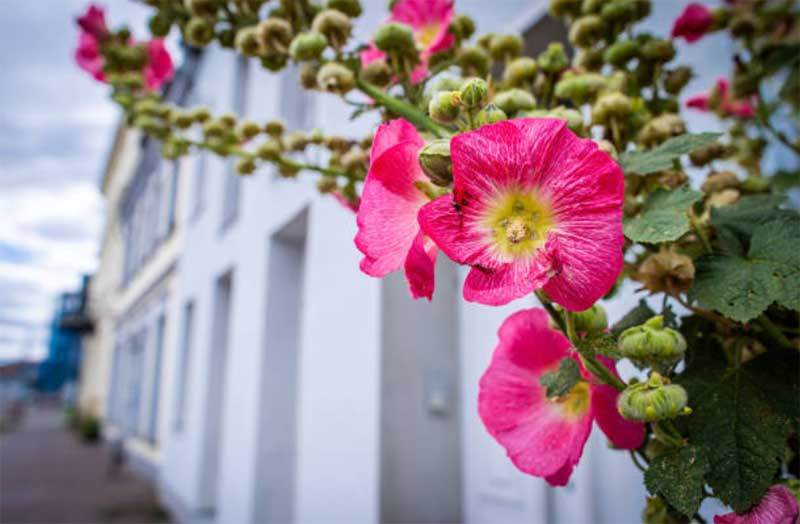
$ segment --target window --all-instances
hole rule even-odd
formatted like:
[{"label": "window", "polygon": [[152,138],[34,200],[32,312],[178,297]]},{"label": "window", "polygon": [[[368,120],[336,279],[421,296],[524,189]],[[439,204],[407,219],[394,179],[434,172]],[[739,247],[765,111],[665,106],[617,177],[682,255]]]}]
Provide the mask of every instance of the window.
[{"label": "window", "polygon": [[158,432],[159,411],[161,390],[161,374],[163,349],[166,321],[165,317],[162,313],[158,318],[156,328],[156,336],[154,350],[155,351],[151,384],[150,399],[150,408],[146,436],[149,441],[155,444],[157,442]]},{"label": "window", "polygon": [[299,67],[295,65],[288,65],[281,76],[280,95],[280,115],[287,125],[289,130],[304,129],[311,127],[312,107],[313,99],[308,91],[298,88],[299,82]]},{"label": "window", "polygon": [[[229,160],[226,165],[224,180],[222,214],[221,226],[224,230],[235,221],[238,215],[239,207],[241,179],[235,172],[233,160]],[[247,89],[249,73],[249,63],[247,57],[239,56],[237,59],[234,77],[233,94],[233,111],[239,115],[246,114],[247,98]]]},{"label": "window", "polygon": [[208,155],[207,151],[200,151],[194,156],[195,168],[192,174],[193,196],[192,210],[191,214],[193,220],[201,215],[204,207],[205,191],[207,173]]},{"label": "window", "polygon": [[176,433],[181,432],[184,427],[189,374],[191,364],[191,360],[193,333],[194,305],[193,301],[189,301],[184,305],[183,316],[183,321],[180,347],[176,371],[176,385],[175,402],[173,420],[173,428]]}]

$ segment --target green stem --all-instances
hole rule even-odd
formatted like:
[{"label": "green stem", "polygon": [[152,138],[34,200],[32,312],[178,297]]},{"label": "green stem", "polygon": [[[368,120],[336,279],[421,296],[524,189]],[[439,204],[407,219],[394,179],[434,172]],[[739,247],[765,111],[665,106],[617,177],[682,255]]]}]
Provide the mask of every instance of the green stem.
[{"label": "green stem", "polygon": [[633,462],[638,469],[643,472],[647,472],[647,468],[643,465],[641,464],[635,451],[635,450],[630,449],[632,450],[628,450],[631,458]]},{"label": "green stem", "polygon": [[791,342],[772,321],[767,318],[765,314],[762,314],[755,320],[771,339],[783,347],[791,349],[796,349]]},{"label": "green stem", "polygon": [[712,253],[712,247],[706,233],[702,228],[702,227],[694,213],[690,210],[688,214],[691,226],[700,239],[703,246],[707,253]]},{"label": "green stem", "polygon": [[558,326],[560,330],[564,333],[566,333],[566,326],[562,317],[559,313],[555,308],[547,295],[541,290],[536,290],[535,294],[539,300],[542,305],[548,313],[550,317]]},{"label": "green stem", "polygon": [[444,127],[438,124],[432,120],[417,108],[401,100],[389,95],[379,88],[357,77],[356,82],[359,89],[378,103],[393,112],[403,117],[417,127],[428,131],[438,138],[449,136],[450,132]]},{"label": "green stem", "polygon": [[601,363],[594,356],[586,354],[579,354],[580,358],[583,363],[585,368],[593,375],[604,383],[613,387],[619,391],[625,390],[626,384]]},{"label": "green stem", "polygon": [[683,446],[683,442],[682,440],[671,435],[665,426],[666,421],[660,421],[652,424],[653,430],[657,438],[666,444],[677,448]]},{"label": "green stem", "polygon": [[307,170],[314,171],[327,176],[343,177],[357,181],[362,179],[350,174],[337,170],[306,163],[302,163],[286,157],[281,157],[274,163],[290,168],[300,170]]}]

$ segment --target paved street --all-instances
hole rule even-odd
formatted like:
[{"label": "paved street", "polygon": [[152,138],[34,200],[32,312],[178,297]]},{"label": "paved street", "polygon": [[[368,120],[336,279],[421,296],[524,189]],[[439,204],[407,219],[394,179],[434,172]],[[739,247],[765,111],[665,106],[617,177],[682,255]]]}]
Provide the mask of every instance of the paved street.
[{"label": "paved street", "polygon": [[127,470],[112,479],[107,474],[109,451],[104,445],[85,445],[76,436],[64,428],[62,412],[49,408],[29,409],[22,426],[10,433],[0,433],[0,520],[3,524],[20,523],[67,523],[166,522],[166,517],[158,508],[153,491],[146,481]]}]

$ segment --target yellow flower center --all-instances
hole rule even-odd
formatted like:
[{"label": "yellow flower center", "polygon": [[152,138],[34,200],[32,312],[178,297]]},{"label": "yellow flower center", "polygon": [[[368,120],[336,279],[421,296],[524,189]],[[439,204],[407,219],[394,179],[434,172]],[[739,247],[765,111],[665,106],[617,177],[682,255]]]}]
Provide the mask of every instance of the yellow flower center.
[{"label": "yellow flower center", "polygon": [[532,254],[547,241],[547,232],[552,228],[551,212],[548,205],[534,193],[511,191],[498,198],[494,203],[489,206],[485,224],[490,231],[496,246],[500,253],[514,258]]},{"label": "yellow flower center", "polygon": [[431,23],[421,27],[421,28],[416,31],[414,36],[417,47],[420,51],[428,48],[438,34],[441,25],[437,23]]},{"label": "yellow flower center", "polygon": [[563,396],[551,399],[561,411],[564,416],[572,421],[580,418],[585,414],[589,407],[590,401],[590,393],[588,383],[584,382],[579,382],[570,392]]}]

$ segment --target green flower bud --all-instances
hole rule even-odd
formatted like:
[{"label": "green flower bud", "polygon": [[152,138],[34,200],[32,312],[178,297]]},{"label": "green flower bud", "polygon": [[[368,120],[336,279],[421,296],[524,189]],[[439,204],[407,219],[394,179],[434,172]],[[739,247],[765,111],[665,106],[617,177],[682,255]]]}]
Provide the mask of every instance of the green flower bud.
[{"label": "green flower bud", "polygon": [[691,67],[687,66],[680,66],[667,72],[663,82],[665,90],[672,95],[678,95],[681,91],[691,79],[693,75]]},{"label": "green flower bud", "polygon": [[162,146],[161,153],[164,158],[170,160],[174,160],[186,155],[189,150],[189,143],[184,140],[173,138],[165,140]]},{"label": "green flower bud", "polygon": [[148,26],[152,35],[161,38],[165,37],[170,31],[172,24],[172,20],[163,12],[159,11],[148,20]]},{"label": "green flower bud", "polygon": [[297,62],[314,60],[319,58],[327,46],[327,40],[323,34],[315,32],[307,32],[297,35],[292,41],[289,48],[289,55]]},{"label": "green flower bud", "polygon": [[[712,161],[726,156],[731,152],[729,147],[718,142],[715,142],[701,149],[697,149],[689,153],[689,158],[693,165],[701,167],[706,165]],[[738,186],[738,180],[733,173],[727,172],[732,176]],[[705,192],[709,191],[704,187],[706,183],[700,188]],[[715,173],[709,174],[709,181],[715,174]]]},{"label": "green flower bud", "polygon": [[292,27],[288,21],[281,18],[274,17],[263,20],[257,25],[257,33],[262,51],[268,54],[287,54],[289,51],[289,46],[292,40],[293,34]]},{"label": "green flower bud", "polygon": [[317,182],[317,187],[318,191],[322,194],[327,194],[332,193],[338,189],[338,183],[336,177],[326,175],[319,178]]},{"label": "green flower bud", "polygon": [[651,39],[644,44],[641,48],[641,53],[644,58],[651,61],[664,63],[668,62],[674,58],[676,52],[671,40],[665,39]]},{"label": "green flower bud", "polygon": [[748,176],[741,184],[741,191],[748,193],[760,193],[769,192],[771,186],[769,179],[759,176]]},{"label": "green flower bud", "polygon": [[200,123],[204,123],[211,119],[211,113],[209,109],[205,107],[197,107],[191,111],[190,115],[193,121]]},{"label": "green flower bud", "polygon": [[576,47],[587,48],[592,46],[603,38],[606,30],[606,27],[602,19],[596,15],[587,15],[576,20],[572,25],[569,32],[569,41]]},{"label": "green flower bud", "polygon": [[582,0],[550,0],[548,11],[554,18],[564,19],[562,18],[574,18],[580,14]]},{"label": "green flower bud", "polygon": [[758,21],[752,12],[741,12],[730,19],[728,26],[734,37],[741,38],[751,37],[756,32],[758,25]]},{"label": "green flower bud", "polygon": [[331,9],[335,9],[352,18],[359,17],[362,13],[362,8],[359,0],[327,0],[324,7]]},{"label": "green flower bud", "polygon": [[602,75],[594,73],[585,74],[570,76],[565,75],[555,86],[555,96],[560,99],[568,99],[578,106],[591,101],[595,99],[600,92],[607,88],[607,79]]},{"label": "green flower bud", "polygon": [[186,129],[190,127],[194,122],[194,120],[191,113],[182,112],[178,111],[174,111],[170,116],[170,120],[172,124],[176,127],[180,129]]},{"label": "green flower bud", "polygon": [[521,36],[513,34],[498,34],[493,37],[489,44],[489,50],[491,57],[498,61],[507,61],[520,55],[523,45],[523,41]]},{"label": "green flower bud", "polygon": [[357,175],[363,175],[366,171],[368,167],[368,158],[364,151],[357,147],[353,147],[346,152],[341,156],[340,163],[341,165],[347,173]]},{"label": "green flower bud", "polygon": [[233,48],[235,44],[235,36],[236,34],[234,30],[230,28],[227,28],[222,30],[217,33],[217,38],[221,46],[228,48]]},{"label": "green flower bud", "polygon": [[684,388],[679,385],[665,383],[664,379],[657,373],[653,372],[647,382],[630,385],[618,396],[617,407],[620,414],[625,419],[638,422],[654,422],[673,418],[691,413],[691,409],[687,407],[688,396]]},{"label": "green flower bud", "polygon": [[268,70],[274,72],[279,71],[285,67],[288,61],[288,54],[268,54],[268,55],[260,57],[260,62],[263,67]]},{"label": "green flower bud", "polygon": [[568,108],[564,106],[559,106],[549,111],[546,116],[554,118],[558,118],[566,121],[568,128],[576,134],[582,134],[584,130],[584,119],[582,113],[576,109]]},{"label": "green flower bud", "polygon": [[601,12],[601,18],[608,23],[626,24],[635,20],[637,16],[637,9],[632,0],[611,0],[602,7]]},{"label": "green flower bud", "polygon": [[515,59],[506,65],[504,72],[504,81],[510,86],[519,87],[534,80],[538,69],[538,65],[534,59],[529,57],[521,57]]},{"label": "green flower bud", "polygon": [[274,161],[280,158],[282,151],[281,143],[276,139],[272,139],[264,142],[256,148],[256,155],[261,159],[267,161]]},{"label": "green flower bud", "polygon": [[599,14],[604,6],[609,0],[583,0],[581,7],[581,14]]},{"label": "green flower bud", "polygon": [[634,77],[637,83],[641,86],[649,86],[653,84],[654,80],[655,67],[653,62],[644,60],[640,58],[634,72]]},{"label": "green flower bud", "polygon": [[452,162],[450,154],[450,143],[449,139],[438,139],[427,144],[419,151],[418,156],[419,163],[423,170],[431,181],[438,186],[447,187],[452,181]]},{"label": "green flower bud", "polygon": [[324,142],[327,148],[334,152],[344,153],[350,149],[351,145],[350,141],[346,138],[342,136],[336,135],[331,135],[325,138]]},{"label": "green flower bud", "polygon": [[490,33],[485,33],[481,35],[478,39],[477,43],[479,47],[480,47],[488,52],[491,44],[491,40],[495,37],[495,33],[488,32]]},{"label": "green flower bud", "polygon": [[300,84],[303,88],[308,89],[317,89],[317,77],[318,69],[315,65],[310,63],[307,63],[302,65],[299,72],[299,76]]},{"label": "green flower bud", "polygon": [[232,113],[224,113],[218,117],[220,124],[227,130],[232,130],[236,127],[237,123],[237,116]]},{"label": "green flower bud", "polygon": [[264,51],[264,49],[257,28],[253,27],[248,27],[241,29],[236,33],[235,44],[236,49],[245,56],[255,57],[261,55]]},{"label": "green flower bud", "polygon": [[321,128],[313,128],[309,135],[309,140],[311,143],[319,145],[324,143],[325,138],[324,133]]},{"label": "green flower bud", "polygon": [[385,87],[392,81],[392,71],[391,69],[385,60],[380,59],[378,60],[374,60],[364,67],[361,72],[361,77],[368,82],[379,87]]},{"label": "green flower bud", "polygon": [[622,355],[632,360],[640,362],[673,361],[682,357],[686,350],[686,342],[682,335],[677,331],[663,326],[663,317],[659,315],[652,318],[642,325],[633,327],[626,330],[619,336],[618,343],[619,350]]},{"label": "green flower bud", "polygon": [[267,121],[264,128],[266,133],[270,136],[274,138],[280,138],[283,133],[285,128],[283,122],[279,120],[271,120]]},{"label": "green flower bud", "polygon": [[238,133],[245,139],[250,139],[258,135],[262,130],[259,125],[255,122],[247,120],[241,123],[239,129]]},{"label": "green flower bud", "polygon": [[193,15],[213,18],[216,17],[218,11],[221,3],[219,0],[183,0],[186,7]]},{"label": "green flower bud", "polygon": [[256,166],[255,161],[251,158],[242,158],[237,162],[236,166],[236,170],[238,174],[243,176],[250,175],[256,170]]},{"label": "green flower bud", "polygon": [[[666,250],[648,256],[640,265],[635,278],[641,282],[646,289],[654,293],[665,292],[671,294],[689,290],[694,280],[695,268],[690,257]],[[678,349],[685,348],[685,341],[682,347],[679,343],[682,338],[678,333]],[[642,340],[642,336],[638,339],[634,340],[637,344],[647,342]],[[645,332],[650,333],[650,331],[642,329],[635,333]],[[641,352],[637,348],[634,352]],[[658,343],[664,343],[663,339]]]},{"label": "green flower bud", "polygon": [[608,321],[606,313],[600,305],[596,304],[583,311],[574,313],[573,316],[576,330],[580,333],[584,333],[604,331],[608,326]]},{"label": "green flower bud", "polygon": [[596,72],[600,70],[604,64],[602,49],[587,48],[585,49],[579,49],[573,59],[574,66],[587,71]]},{"label": "green flower bud", "polygon": [[637,140],[646,147],[653,147],[663,142],[672,137],[686,133],[685,123],[677,114],[669,113],[665,113],[651,120],[642,128],[637,137]]},{"label": "green flower bud", "polygon": [[455,101],[457,98],[457,92],[442,91],[434,93],[429,104],[428,109],[431,118],[440,123],[451,123],[459,116],[459,108]]},{"label": "green flower bud", "polygon": [[509,119],[505,112],[500,109],[493,104],[490,104],[477,114],[476,121],[479,126],[490,124]]},{"label": "green flower bud", "polygon": [[639,44],[632,40],[625,40],[616,42],[607,48],[604,53],[604,60],[610,64],[618,68],[624,68],[629,61],[638,56],[639,50]]},{"label": "green flower bud", "polygon": [[450,32],[454,34],[459,41],[463,41],[469,39],[475,31],[476,27],[474,21],[469,17],[465,15],[457,15],[451,23],[449,28]]},{"label": "green flower bud", "polygon": [[333,9],[325,9],[317,14],[314,19],[312,25],[313,31],[320,33],[325,36],[328,42],[337,50],[341,48],[347,41],[350,37],[352,32],[352,24],[350,18],[339,10]]},{"label": "green flower bud", "polygon": [[563,45],[558,42],[553,42],[548,45],[547,49],[540,54],[537,59],[540,68],[545,71],[551,73],[557,73],[564,69],[569,65],[569,61]]},{"label": "green flower bud", "polygon": [[472,110],[479,109],[486,105],[489,91],[486,81],[480,78],[469,78],[464,84],[459,91],[458,96],[461,104],[468,109]]},{"label": "green flower bud", "polygon": [[319,88],[324,91],[342,96],[351,90],[354,86],[355,81],[353,73],[346,67],[340,63],[330,62],[322,66],[318,71],[316,80]]},{"label": "green flower bud", "polygon": [[759,83],[759,75],[745,72],[738,72],[733,76],[732,83],[732,89],[734,98],[746,98],[754,95],[758,95]]},{"label": "green flower bud", "polygon": [[309,142],[308,137],[303,133],[299,131],[294,131],[285,136],[285,145],[288,150],[293,151],[300,152],[305,149]]},{"label": "green flower bud", "polygon": [[534,96],[530,92],[517,88],[499,93],[494,98],[493,103],[507,115],[512,115],[520,111],[525,111],[534,109],[536,104]]},{"label": "green flower bud", "polygon": [[393,22],[382,25],[378,28],[373,37],[373,41],[377,48],[387,53],[396,53],[400,55],[416,54],[416,45],[412,29],[407,25]]},{"label": "green flower bud", "polygon": [[651,0],[633,0],[636,12],[635,20],[641,20],[645,18],[650,15],[651,9]]},{"label": "green flower bud", "polygon": [[491,66],[491,58],[487,52],[481,47],[473,46],[475,47],[465,47],[458,50],[456,56],[456,63],[461,68],[462,72],[465,76],[470,76],[485,77],[488,73]]},{"label": "green flower bud", "polygon": [[203,133],[206,139],[213,139],[220,138],[225,135],[226,130],[224,126],[217,120],[212,120],[205,123],[203,127]]},{"label": "green flower bud", "polygon": [[616,119],[621,122],[632,111],[632,102],[630,98],[619,92],[610,92],[602,95],[598,98],[592,109],[592,121],[594,124],[609,125],[612,119]]}]

